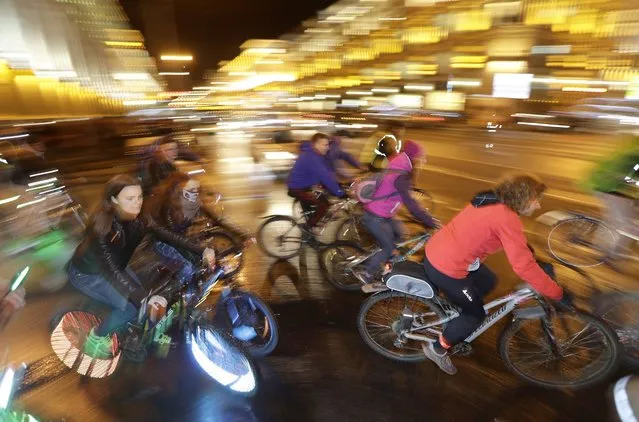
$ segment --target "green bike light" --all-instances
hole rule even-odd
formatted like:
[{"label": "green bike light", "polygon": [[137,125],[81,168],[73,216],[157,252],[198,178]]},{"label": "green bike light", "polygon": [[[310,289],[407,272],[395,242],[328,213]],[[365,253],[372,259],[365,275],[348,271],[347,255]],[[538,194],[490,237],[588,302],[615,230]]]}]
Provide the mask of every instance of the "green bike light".
[{"label": "green bike light", "polygon": [[30,267],[28,266],[18,273],[17,274],[11,284],[10,290],[8,291],[12,292],[19,288],[22,283],[25,279],[30,269]]}]

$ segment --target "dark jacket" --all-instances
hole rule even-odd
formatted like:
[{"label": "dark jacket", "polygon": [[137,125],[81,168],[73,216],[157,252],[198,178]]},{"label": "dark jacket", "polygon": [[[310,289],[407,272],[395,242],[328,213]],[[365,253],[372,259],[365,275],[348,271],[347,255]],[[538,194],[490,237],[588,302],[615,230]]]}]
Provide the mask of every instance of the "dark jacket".
[{"label": "dark jacket", "polygon": [[73,266],[82,273],[89,274],[100,274],[109,280],[113,285],[123,296],[139,298],[143,297],[145,293],[140,291],[140,287],[125,271],[134,252],[148,232],[173,246],[187,249],[195,253],[203,254],[204,248],[177,234],[173,233],[158,225],[149,217],[140,217],[131,221],[123,221],[118,218],[114,217],[111,231],[106,236],[101,236],[91,229],[87,229],[85,237],[77,248],[71,261]]},{"label": "dark jacket", "polygon": [[[236,226],[226,219],[217,215],[214,211],[204,205],[202,205],[196,217],[202,216],[206,218],[214,225],[220,227],[225,230],[230,234],[238,237],[243,241],[251,237],[251,235],[240,228]],[[193,224],[193,220],[184,219],[182,222],[178,222],[170,208],[171,207],[163,206],[160,212],[158,223],[168,230],[181,235],[186,235],[187,231]]]},{"label": "dark jacket", "polygon": [[292,190],[299,189],[308,189],[316,185],[322,185],[328,189],[331,194],[340,197],[344,197],[345,193],[340,187],[333,171],[331,171],[327,163],[326,157],[319,154],[313,149],[310,142],[304,142],[301,147],[301,152],[294,165],[290,173],[288,180],[288,188]]},{"label": "dark jacket", "polygon": [[143,181],[143,188],[146,193],[150,192],[154,187],[160,184],[163,180],[167,179],[170,175],[178,170],[176,166],[172,163],[168,161],[161,161],[155,158],[150,161],[148,168],[148,173],[146,176],[146,180]]},{"label": "dark jacket", "polygon": [[338,165],[338,161],[344,161],[348,163],[355,168],[359,168],[360,164],[358,160],[350,154],[341,149],[341,139],[337,137],[331,139],[329,146],[329,150],[326,156],[327,164],[330,170],[334,173],[337,171]]}]

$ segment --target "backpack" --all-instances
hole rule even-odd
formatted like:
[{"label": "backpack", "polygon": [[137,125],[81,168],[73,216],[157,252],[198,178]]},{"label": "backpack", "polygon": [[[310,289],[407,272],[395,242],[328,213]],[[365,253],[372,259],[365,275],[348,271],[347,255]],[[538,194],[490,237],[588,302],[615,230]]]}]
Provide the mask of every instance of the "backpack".
[{"label": "backpack", "polygon": [[396,195],[400,193],[396,191],[384,196],[376,197],[375,195],[380,187],[385,175],[394,173],[403,174],[409,173],[408,171],[396,169],[388,169],[380,173],[368,177],[356,183],[354,187],[355,196],[359,202],[366,204],[380,200],[384,200]]}]

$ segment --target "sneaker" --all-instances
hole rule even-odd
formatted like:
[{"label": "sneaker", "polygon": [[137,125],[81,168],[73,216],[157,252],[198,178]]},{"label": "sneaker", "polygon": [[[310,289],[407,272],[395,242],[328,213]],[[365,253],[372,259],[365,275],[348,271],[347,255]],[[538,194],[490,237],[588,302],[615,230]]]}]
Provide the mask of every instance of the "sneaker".
[{"label": "sneaker", "polygon": [[434,343],[428,342],[430,343],[422,343],[422,348],[425,355],[428,359],[432,361],[444,372],[449,375],[455,375],[457,372],[457,368],[453,365],[451,359],[444,350],[443,354],[439,353],[435,350]]},{"label": "sneaker", "polygon": [[103,336],[99,336],[95,334],[95,328],[92,328],[84,343],[83,349],[83,353],[93,358],[100,359],[108,359],[113,357],[113,343],[111,335]]}]

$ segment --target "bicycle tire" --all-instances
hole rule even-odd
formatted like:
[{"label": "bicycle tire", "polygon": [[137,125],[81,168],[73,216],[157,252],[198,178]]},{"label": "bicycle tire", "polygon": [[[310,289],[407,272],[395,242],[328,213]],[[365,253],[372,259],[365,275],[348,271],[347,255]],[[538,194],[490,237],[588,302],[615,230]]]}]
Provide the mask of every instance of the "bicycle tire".
[{"label": "bicycle tire", "polygon": [[[433,301],[419,297],[392,291],[385,291],[376,294],[370,297],[362,303],[357,319],[357,325],[360,335],[366,344],[376,352],[386,358],[397,362],[408,363],[413,363],[422,362],[427,359],[422,350],[421,344],[417,347],[407,356],[403,356],[376,342],[372,337],[366,325],[366,318],[373,306],[381,302],[390,300],[403,297],[413,300],[422,304],[439,319],[443,319],[445,314],[441,307]],[[402,314],[400,309],[399,314]],[[417,341],[409,340],[418,343]]]},{"label": "bicycle tire", "polygon": [[[593,299],[594,305],[594,312],[608,324],[616,333],[622,348],[622,362],[626,365],[634,369],[639,368],[639,291],[633,292],[616,292],[607,294],[603,294]],[[629,323],[626,321],[621,321],[621,316],[612,312],[621,310],[621,308],[628,309],[637,310],[636,319]],[[623,307],[624,303],[632,304],[627,308]]]},{"label": "bicycle tire", "polygon": [[[289,259],[299,255],[301,249],[303,233],[296,220],[290,216],[278,215],[269,218],[260,226],[257,232],[257,243],[261,250],[269,256],[278,259]],[[289,253],[280,253],[275,249],[275,246],[270,244],[273,240],[277,243],[278,239],[271,239],[265,236],[267,228],[268,226],[278,222],[285,222],[289,224],[293,230],[299,231],[299,241],[292,241],[292,243],[296,243],[298,245]]]},{"label": "bicycle tire", "polygon": [[588,268],[595,267],[602,264],[604,261],[603,253],[598,252],[594,255],[598,256],[591,261],[582,262],[562,256],[557,246],[553,247],[553,239],[558,237],[557,243],[565,246],[567,242],[559,238],[558,231],[567,225],[571,224],[588,223],[603,228],[608,231],[614,240],[614,235],[613,230],[600,221],[594,218],[586,216],[575,216],[562,220],[561,220],[552,225],[547,238],[547,243],[549,250],[555,259],[571,267],[584,268]]},{"label": "bicycle tire", "polygon": [[[259,373],[250,355],[243,347],[243,346],[227,333],[208,324],[198,324],[195,329],[188,337],[187,344],[191,350],[191,357],[204,373],[217,384],[228,392],[245,397],[251,397],[255,395],[259,387]],[[246,367],[246,371],[252,376],[254,384],[252,389],[246,388],[250,391],[238,391],[237,386],[238,379],[227,384],[212,372],[221,372],[219,371],[209,371],[209,367],[204,360],[208,360],[217,366],[223,363],[228,363],[229,359],[224,359],[224,352],[228,355],[233,355],[240,358],[242,364]],[[202,342],[206,339],[206,335],[203,339],[201,332],[197,329],[210,331],[211,335],[214,336],[214,341],[207,342],[211,346],[216,347],[214,360],[205,355],[207,351],[202,348]],[[226,368],[222,368],[224,373],[230,373]],[[198,344],[199,347],[195,347],[193,343]]]},{"label": "bicycle tire", "polygon": [[[259,358],[265,357],[271,354],[277,346],[279,342],[279,325],[274,313],[267,303],[255,294],[249,292],[238,290],[233,290],[228,296],[221,298],[216,308],[216,315],[219,315],[221,307],[225,305],[226,302],[243,298],[248,299],[252,305],[260,311],[264,315],[267,324],[264,328],[270,331],[268,340],[264,344],[260,345],[239,339],[229,332],[243,347],[252,357]],[[225,323],[227,329],[231,328],[232,323],[227,316]]]},{"label": "bicycle tire", "polygon": [[[614,374],[619,364],[620,358],[620,347],[615,332],[606,324],[598,318],[585,312],[578,311],[569,313],[557,313],[558,316],[570,316],[585,321],[601,334],[603,342],[608,350],[602,361],[604,365],[601,369],[590,375],[576,380],[569,380],[553,382],[534,377],[528,374],[513,362],[509,347],[514,341],[514,336],[525,326],[531,326],[528,324],[541,324],[541,319],[513,319],[504,329],[498,339],[498,350],[506,368],[521,379],[535,386],[552,389],[579,389],[589,387],[605,380]],[[528,352],[526,363],[535,362],[532,355]],[[532,341],[537,341],[536,346],[542,346],[542,337]],[[563,371],[552,368],[550,373],[560,373]],[[578,336],[584,331],[578,331]]]},{"label": "bicycle tire", "polygon": [[[332,259],[338,252],[342,256],[345,254],[339,249],[347,249],[349,248],[359,255],[367,253],[366,250],[354,242],[342,241],[338,241],[330,244],[320,251],[319,262],[320,269],[325,279],[332,285],[339,290],[352,291],[360,290],[362,285],[360,281],[349,275],[351,282],[345,283],[341,281],[334,272],[334,268],[332,268]],[[330,267],[328,261],[331,261]]]}]

